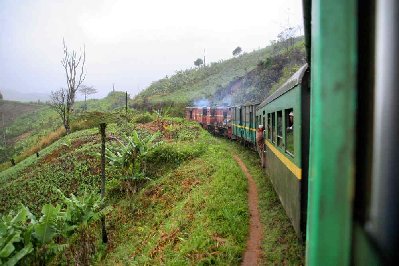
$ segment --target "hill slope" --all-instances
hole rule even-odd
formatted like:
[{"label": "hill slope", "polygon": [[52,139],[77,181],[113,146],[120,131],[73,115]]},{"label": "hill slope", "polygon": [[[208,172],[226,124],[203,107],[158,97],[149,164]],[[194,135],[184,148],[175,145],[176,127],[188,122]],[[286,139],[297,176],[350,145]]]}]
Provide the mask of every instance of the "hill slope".
[{"label": "hill slope", "polygon": [[[126,181],[123,171],[119,167],[106,163],[107,201],[112,208],[106,218],[109,241],[106,247],[100,244],[101,235],[98,224],[82,227],[80,233],[67,239],[69,245],[53,258],[48,258],[50,265],[84,264],[80,260],[87,258],[94,260],[89,264],[112,265],[118,264],[157,265],[206,265],[210,264],[225,265],[237,265],[241,262],[248,232],[247,182],[244,175],[232,157],[232,153],[241,154],[255,178],[264,181],[264,176],[258,164],[257,154],[225,140],[213,137],[196,123],[174,118],[163,119],[161,127],[157,119],[146,123],[138,123],[141,115],[136,113],[125,116],[123,112],[113,114],[107,128],[107,147],[115,145],[135,128],[141,135],[152,134],[161,129],[160,139],[164,141],[146,156],[146,174],[149,179],[138,193],[126,193]],[[63,137],[40,152],[40,159],[33,155],[9,169],[0,173],[0,212],[6,213],[24,202],[34,214],[39,214],[42,204],[60,202],[60,195],[54,188],[58,188],[65,194],[74,193],[80,195],[86,190],[98,192],[100,185],[100,159],[97,155],[100,149],[100,138],[97,126],[93,128],[75,132]],[[302,247],[296,239],[294,231],[272,188],[269,184],[266,191],[262,190],[262,197],[266,197],[261,208],[265,208],[265,222],[268,226],[264,228],[265,264],[303,264]],[[249,163],[251,157],[255,163]],[[273,253],[268,250],[273,247]]]},{"label": "hill slope", "polygon": [[269,92],[269,90],[273,90],[302,65],[305,63],[305,53],[303,37],[298,37],[293,41],[291,46],[287,47],[279,43],[227,60],[214,63],[203,67],[181,71],[177,71],[175,75],[165,78],[153,83],[133,99],[133,106],[139,109],[150,109],[159,106],[171,105],[182,109],[185,105],[208,104],[240,104],[250,102],[260,102]]},{"label": "hill slope", "polygon": [[[4,118],[4,126],[0,120],[0,132],[2,139],[0,143],[0,163],[7,161],[11,158],[26,152],[27,150],[31,154],[41,149],[62,136],[64,134],[61,120],[58,114],[47,105],[43,104],[25,103],[14,101],[6,101],[0,101],[0,119]],[[87,112],[106,112],[125,107],[125,92],[115,91],[109,93],[108,96],[102,99],[92,99],[87,101],[87,111],[84,111],[85,105],[83,101],[79,101],[75,103],[74,112],[72,115],[72,126],[81,127],[79,120],[87,118]],[[22,158],[15,158],[18,161]],[[34,147],[39,145],[41,147]]]}]

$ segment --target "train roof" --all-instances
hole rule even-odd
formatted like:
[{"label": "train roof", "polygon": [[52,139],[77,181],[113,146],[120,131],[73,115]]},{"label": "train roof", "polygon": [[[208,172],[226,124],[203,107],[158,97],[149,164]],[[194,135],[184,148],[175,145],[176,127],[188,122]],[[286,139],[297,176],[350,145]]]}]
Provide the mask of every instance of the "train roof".
[{"label": "train roof", "polygon": [[233,107],[231,106],[191,106],[191,107],[189,106],[184,108],[187,108],[185,109],[194,108],[208,108],[221,109],[225,109]]},{"label": "train roof", "polygon": [[260,102],[255,102],[257,103],[248,103],[240,105],[231,106],[232,108],[236,108],[239,107],[237,108],[251,106],[256,106],[260,104]]},{"label": "train roof", "polygon": [[289,91],[297,85],[302,81],[304,75],[308,68],[308,64],[305,64],[295,73],[280,87],[273,93],[264,100],[258,107],[258,108],[262,108],[263,107],[267,104],[278,98],[282,95]]}]

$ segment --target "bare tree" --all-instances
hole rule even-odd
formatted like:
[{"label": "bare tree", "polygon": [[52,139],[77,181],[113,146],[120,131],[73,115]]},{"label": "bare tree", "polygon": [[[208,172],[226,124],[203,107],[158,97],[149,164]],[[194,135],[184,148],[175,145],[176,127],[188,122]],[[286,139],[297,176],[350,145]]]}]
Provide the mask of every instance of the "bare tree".
[{"label": "bare tree", "polygon": [[82,84],[86,77],[85,70],[85,47],[79,56],[75,50],[69,51],[65,43],[65,40],[63,40],[64,56],[60,63],[64,66],[67,83],[67,88],[65,89],[59,90],[51,93],[51,105],[61,116],[65,128],[68,135],[70,132],[70,115],[72,111],[75,100],[76,93]]},{"label": "bare tree", "polygon": [[55,91],[51,91],[50,100],[50,106],[59,114],[62,121],[65,129],[69,128],[69,125],[67,125],[66,114],[66,108],[67,94],[67,90],[63,88],[59,88],[61,89]]},{"label": "bare tree", "polygon": [[86,111],[87,109],[87,105],[86,101],[87,99],[87,95],[91,95],[97,93],[97,91],[93,86],[89,86],[82,84],[79,89],[80,93],[84,95],[85,99],[84,98],[85,103],[84,101],[84,107]]}]

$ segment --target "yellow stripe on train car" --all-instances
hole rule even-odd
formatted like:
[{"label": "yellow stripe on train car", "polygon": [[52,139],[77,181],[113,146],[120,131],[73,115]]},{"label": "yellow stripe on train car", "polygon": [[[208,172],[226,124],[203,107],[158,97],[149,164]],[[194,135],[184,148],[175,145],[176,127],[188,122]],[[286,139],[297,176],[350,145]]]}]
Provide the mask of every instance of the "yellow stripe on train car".
[{"label": "yellow stripe on train car", "polygon": [[239,125],[235,124],[233,124],[231,125],[236,127],[241,128],[252,131],[256,131],[256,129],[255,128],[251,128]]},{"label": "yellow stripe on train car", "polygon": [[302,178],[302,169],[297,166],[284,155],[271,143],[269,141],[265,141],[265,143],[269,148],[284,165],[295,175],[298,180],[301,180]]}]

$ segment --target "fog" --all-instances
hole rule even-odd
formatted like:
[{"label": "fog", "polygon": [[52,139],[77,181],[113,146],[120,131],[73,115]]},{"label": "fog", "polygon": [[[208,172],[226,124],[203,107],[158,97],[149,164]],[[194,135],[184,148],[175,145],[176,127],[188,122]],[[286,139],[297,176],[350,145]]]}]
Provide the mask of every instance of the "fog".
[{"label": "fog", "polygon": [[0,4],[0,90],[7,99],[15,99],[30,98],[23,100],[44,99],[51,91],[66,86],[64,71],[60,62],[63,56],[62,40],[64,39],[70,49],[86,49],[86,63],[87,75],[85,84],[94,86],[99,92],[94,97],[103,97],[111,90],[114,82],[116,89],[127,91],[133,96],[159,78],[172,75],[175,71],[194,67],[193,62],[196,58],[206,56],[206,63],[231,58],[233,49],[239,46],[246,52],[267,46],[285,27],[302,25],[302,0],[281,0],[213,1],[209,0],[197,1],[143,1],[115,0],[68,1],[30,0],[24,1],[2,0]]}]

